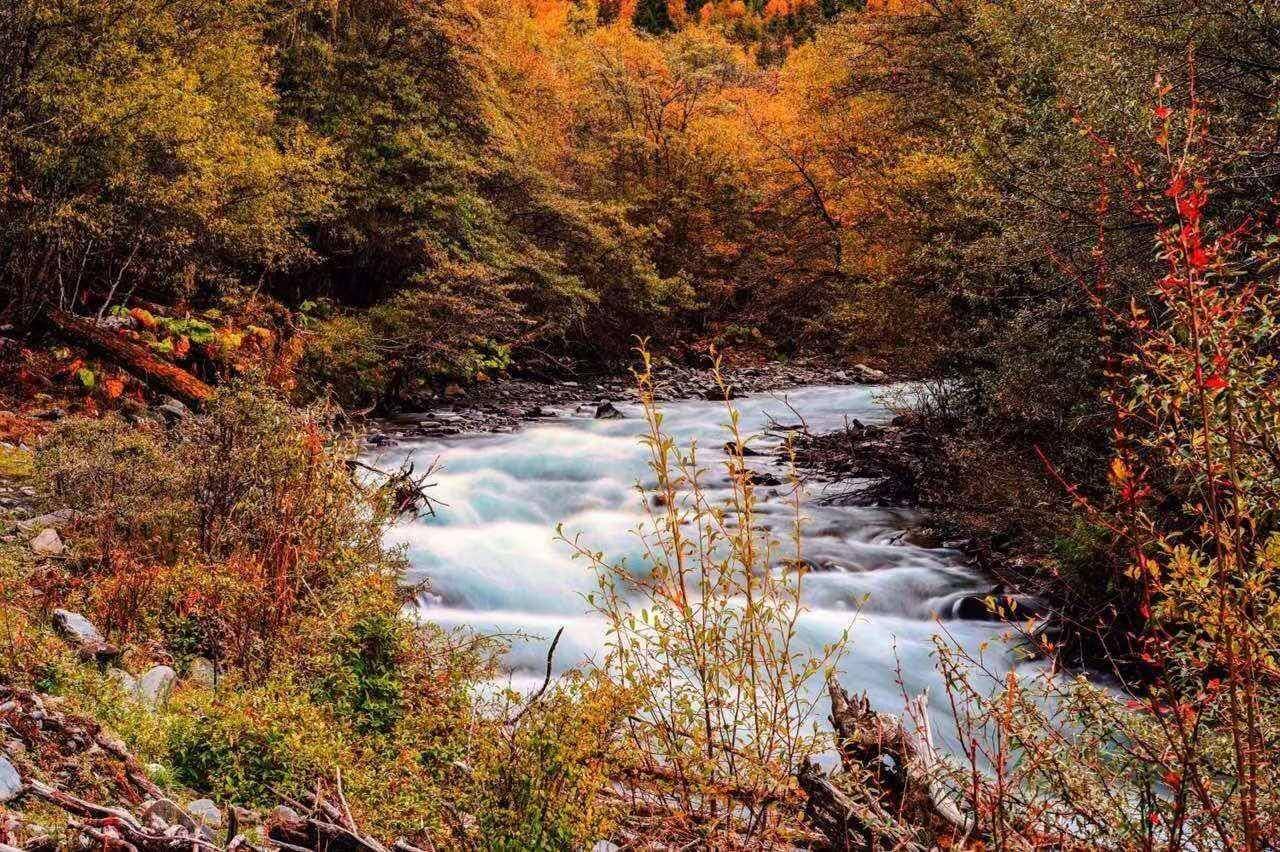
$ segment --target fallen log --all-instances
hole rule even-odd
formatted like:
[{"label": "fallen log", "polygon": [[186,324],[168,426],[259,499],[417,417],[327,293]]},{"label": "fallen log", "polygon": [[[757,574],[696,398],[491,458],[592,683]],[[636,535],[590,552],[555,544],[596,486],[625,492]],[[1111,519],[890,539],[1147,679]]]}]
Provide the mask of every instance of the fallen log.
[{"label": "fallen log", "polygon": [[62,335],[72,341],[83,344],[95,350],[143,382],[160,388],[190,404],[197,405],[209,399],[213,393],[212,387],[190,373],[156,356],[144,346],[131,342],[110,329],[101,328],[92,321],[54,308],[47,317],[49,323]]},{"label": "fallen log", "polygon": [[842,787],[810,763],[801,767],[796,777],[807,798],[806,811],[814,825],[826,835],[833,848],[840,850],[889,848],[896,849],[923,848],[910,838],[974,837],[977,821],[971,814],[964,813],[941,777],[945,768],[933,742],[923,695],[912,701],[907,709],[913,728],[898,716],[874,711],[865,696],[850,696],[832,677],[827,684],[832,706],[831,719],[847,783]]}]

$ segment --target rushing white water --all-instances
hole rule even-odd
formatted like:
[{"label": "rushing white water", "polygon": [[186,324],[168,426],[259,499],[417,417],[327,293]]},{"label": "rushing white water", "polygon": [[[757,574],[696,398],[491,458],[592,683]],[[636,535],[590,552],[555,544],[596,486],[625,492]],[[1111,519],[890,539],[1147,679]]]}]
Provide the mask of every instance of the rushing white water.
[{"label": "rushing white water", "polygon": [[[596,588],[591,569],[554,538],[557,524],[613,559],[625,557],[632,570],[643,570],[636,528],[643,519],[643,501],[635,486],[652,482],[647,450],[638,439],[646,427],[638,407],[621,405],[625,420],[597,420],[565,414],[508,434],[467,435],[409,443],[378,455],[379,464],[395,467],[407,454],[425,464],[439,455],[443,469],[431,494],[448,504],[437,516],[401,523],[390,532],[391,542],[406,545],[414,581],[427,580],[431,592],[421,603],[421,617],[445,626],[468,626],[484,632],[527,635],[515,641],[506,661],[515,687],[540,679],[551,635],[566,628],[554,661],[560,670],[598,657],[604,630],[583,597]],[[902,712],[903,696],[928,689],[936,729],[945,741],[951,727],[949,703],[933,661],[934,637],[942,632],[974,653],[989,643],[983,657],[988,671],[998,676],[1014,664],[1014,654],[1002,639],[1006,629],[997,624],[947,619],[955,598],[990,586],[962,564],[957,551],[911,544],[904,534],[917,521],[909,511],[840,505],[833,495],[849,488],[810,483],[805,488],[803,557],[826,568],[806,574],[801,637],[818,649],[852,626],[848,650],[840,665],[842,681],[884,711]],[[872,387],[839,386],[798,388],[785,396],[757,395],[733,401],[751,447],[767,448],[772,439],[760,434],[772,421],[795,423],[797,411],[815,434],[839,428],[849,417],[871,425],[889,417]],[[663,405],[665,429],[682,445],[697,440],[700,460],[714,473],[722,471],[726,415],[724,403],[687,401]],[[793,517],[783,489],[763,488],[763,521],[785,534]],[[752,459],[758,467],[780,473],[769,458]],[[726,483],[713,475],[707,480],[713,492]]]}]

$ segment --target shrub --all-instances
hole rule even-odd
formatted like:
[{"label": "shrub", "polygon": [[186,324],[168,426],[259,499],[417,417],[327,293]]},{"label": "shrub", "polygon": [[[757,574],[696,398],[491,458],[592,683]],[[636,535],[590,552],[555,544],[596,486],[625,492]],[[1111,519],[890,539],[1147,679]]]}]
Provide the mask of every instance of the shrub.
[{"label": "shrub", "polygon": [[[738,448],[724,463],[733,489],[723,505],[712,502],[704,490],[695,446],[683,452],[663,430],[663,417],[654,405],[654,385],[646,352],[644,371],[637,375],[649,429],[644,439],[657,483],[652,498],[644,500],[650,518],[640,534],[651,570],[639,575],[575,540],[565,540],[597,570],[600,592],[588,599],[606,619],[609,638],[602,670],[639,704],[625,731],[624,769],[649,798],[670,803],[710,844],[769,844],[779,827],[778,810],[796,801],[794,773],[801,761],[821,748],[821,737],[807,732],[824,676],[830,674],[843,650],[843,639],[817,654],[808,653],[797,639],[803,572],[773,570],[782,546],[760,524],[751,472],[743,459],[737,412],[729,405],[728,446]],[[800,530],[799,485],[793,481],[796,521],[789,537],[791,552],[798,555]]]},{"label": "shrub", "polygon": [[200,621],[202,650],[243,663],[269,652],[274,638],[297,612],[349,574],[398,576],[400,564],[382,549],[381,533],[389,502],[377,487],[357,480],[348,464],[356,447],[335,430],[330,412],[320,407],[295,410],[264,386],[237,382],[221,390],[203,413],[186,419],[169,433],[156,428],[131,429],[112,417],[99,421],[72,420],[61,426],[40,449],[38,460],[49,500],[80,512],[72,533],[86,555],[93,580],[88,595],[106,629],[122,635],[155,629],[161,620],[179,629],[175,642],[190,643],[189,621]]}]

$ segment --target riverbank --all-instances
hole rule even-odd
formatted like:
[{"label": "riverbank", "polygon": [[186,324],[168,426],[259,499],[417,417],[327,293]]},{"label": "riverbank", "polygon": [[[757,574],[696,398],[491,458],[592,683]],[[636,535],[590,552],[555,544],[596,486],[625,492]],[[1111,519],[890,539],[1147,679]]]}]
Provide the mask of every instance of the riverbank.
[{"label": "riverbank", "polygon": [[[370,420],[366,442],[371,446],[387,446],[402,440],[480,432],[511,432],[523,424],[562,415],[607,416],[612,404],[639,400],[634,376],[617,370],[604,374],[577,373],[566,379],[496,378],[466,385],[450,384],[431,396],[418,399],[419,409]],[[745,394],[775,392],[806,385],[874,384],[889,380],[883,371],[864,365],[841,366],[819,359],[784,362],[772,361],[723,366],[719,381],[712,370],[664,362],[654,366],[657,401],[695,399],[724,400],[726,387],[731,398]]]}]

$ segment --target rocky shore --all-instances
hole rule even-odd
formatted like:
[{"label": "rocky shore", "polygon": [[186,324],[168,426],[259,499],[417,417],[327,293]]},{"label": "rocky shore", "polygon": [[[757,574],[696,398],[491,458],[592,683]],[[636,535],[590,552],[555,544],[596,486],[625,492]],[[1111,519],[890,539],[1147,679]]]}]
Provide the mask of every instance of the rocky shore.
[{"label": "rocky shore", "polygon": [[[562,381],[510,378],[486,381],[467,386],[449,385],[433,397],[420,400],[421,410],[372,421],[365,441],[371,447],[390,446],[402,440],[477,432],[511,432],[532,421],[558,416],[617,417],[614,403],[638,403],[634,377],[622,373],[597,375],[585,375]],[[776,391],[802,385],[876,383],[887,381],[886,374],[862,364],[844,368],[819,362],[769,363],[724,368],[721,376],[731,398],[745,394]],[[659,401],[690,399],[724,399],[724,393],[711,370],[664,363],[654,368]]]}]

